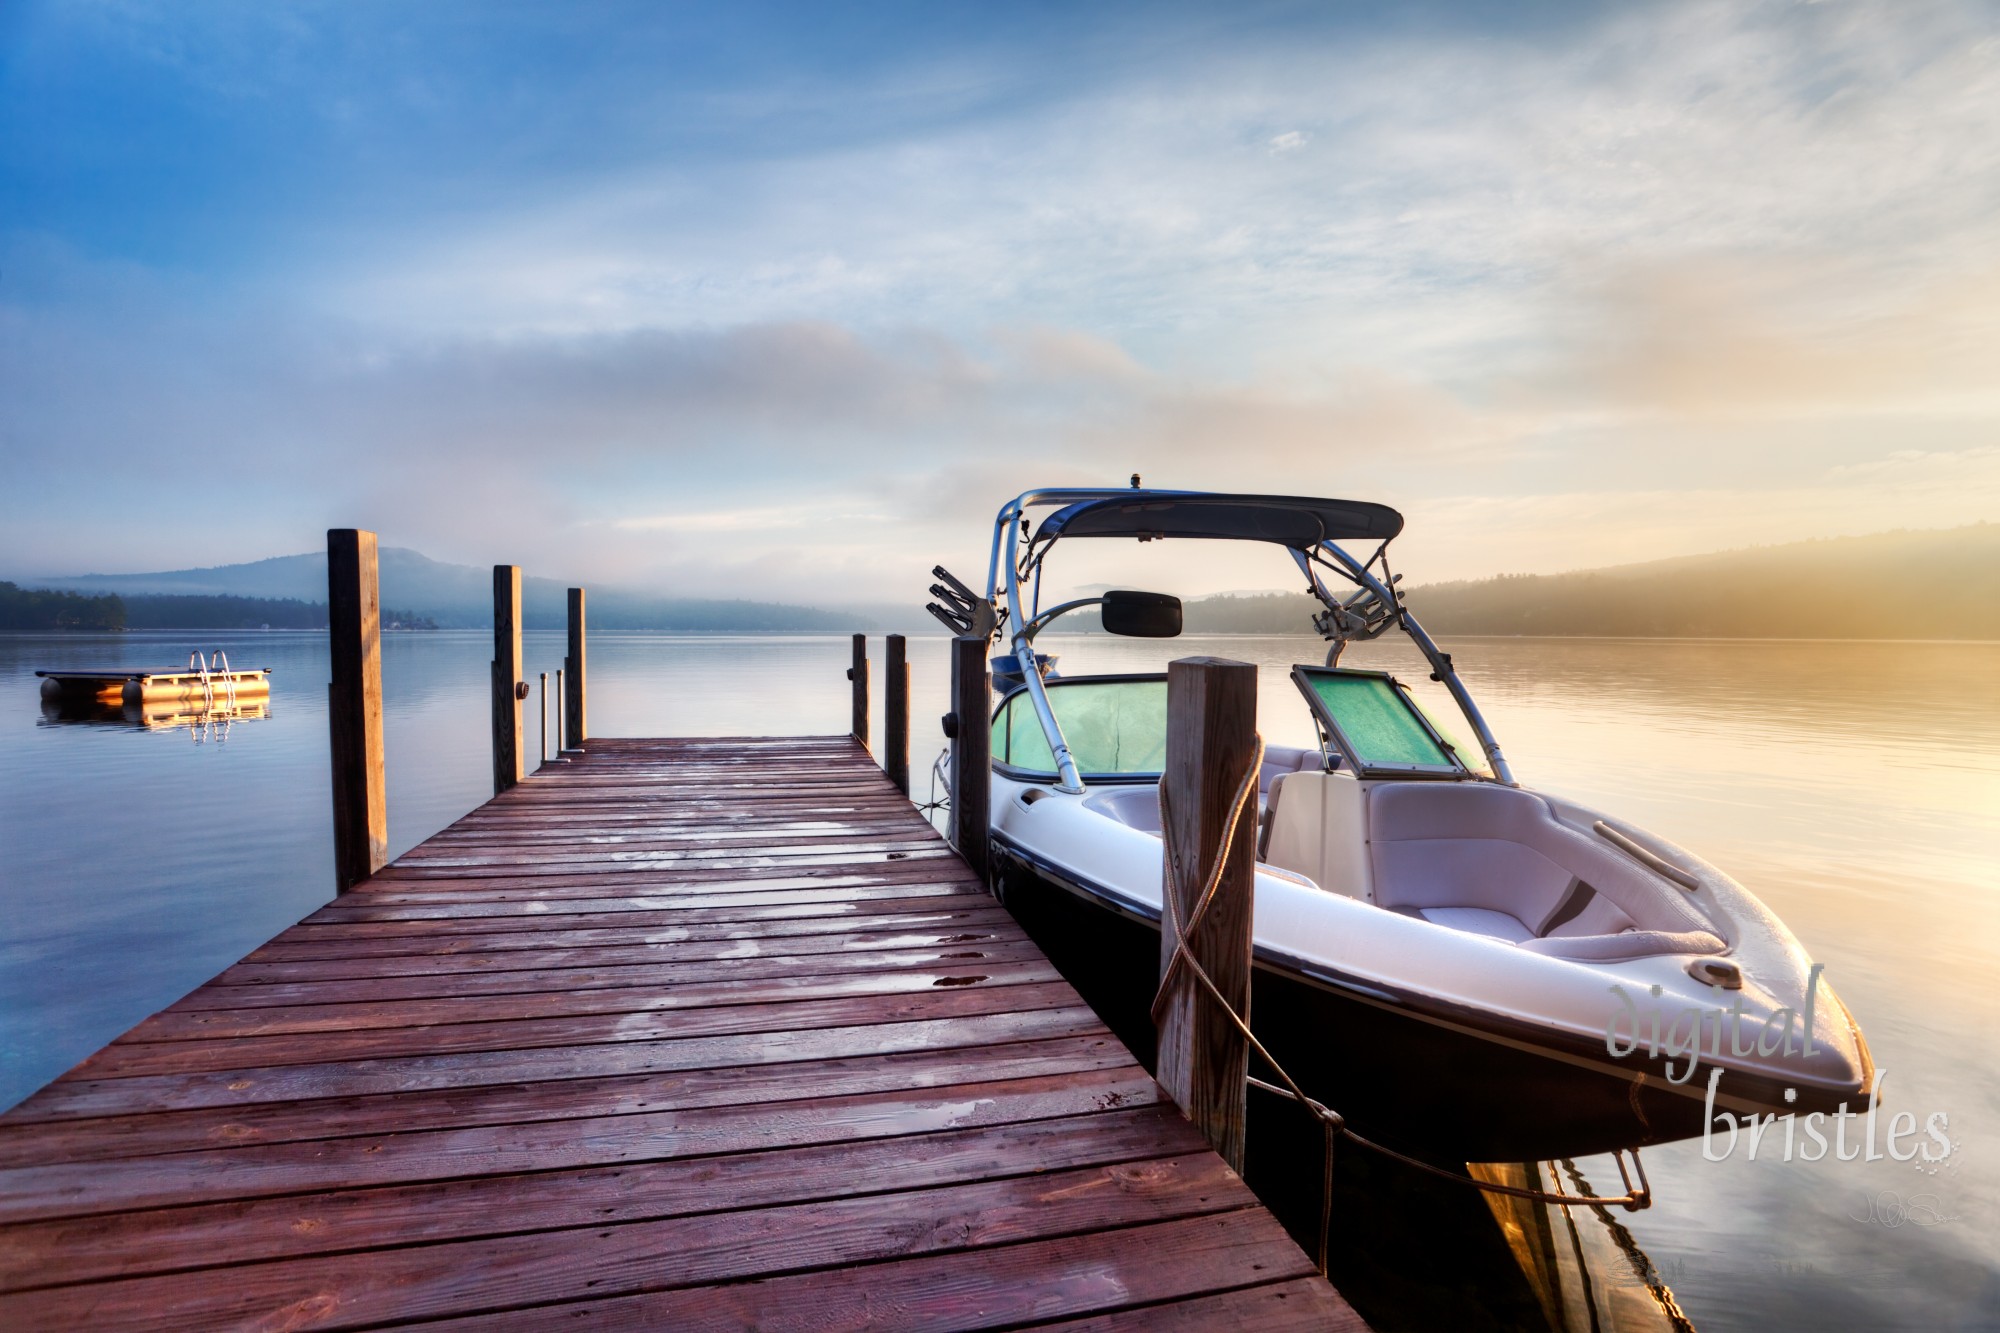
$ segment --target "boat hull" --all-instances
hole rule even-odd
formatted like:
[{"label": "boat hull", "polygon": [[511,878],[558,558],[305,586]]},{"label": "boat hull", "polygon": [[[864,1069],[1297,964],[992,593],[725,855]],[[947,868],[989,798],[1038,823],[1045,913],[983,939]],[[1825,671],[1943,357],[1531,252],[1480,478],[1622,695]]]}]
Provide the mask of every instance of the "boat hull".
[{"label": "boat hull", "polygon": [[[1441,1163],[1554,1160],[1688,1138],[1702,1133],[1705,1112],[1699,1088],[1676,1088],[1659,1078],[1591,1061],[1584,1052],[1537,1046],[1526,1034],[1479,1027],[1476,1015],[1425,1015],[1391,997],[1291,968],[1260,951],[1254,969],[1250,1019],[1257,1036],[1308,1093],[1336,1110],[1363,1136]],[[1107,1024],[1152,1069],[1156,1045],[1150,1007],[1160,969],[1159,923],[1117,906],[1002,836],[993,845],[997,884],[1006,906]]]}]

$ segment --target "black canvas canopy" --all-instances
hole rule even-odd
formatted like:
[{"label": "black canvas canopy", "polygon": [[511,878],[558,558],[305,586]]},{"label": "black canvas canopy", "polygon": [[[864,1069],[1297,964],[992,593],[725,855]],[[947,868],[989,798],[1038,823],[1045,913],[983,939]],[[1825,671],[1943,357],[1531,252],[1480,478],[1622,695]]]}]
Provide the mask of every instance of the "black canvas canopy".
[{"label": "black canvas canopy", "polygon": [[1080,502],[1059,510],[1044,520],[1036,534],[1037,543],[1065,537],[1195,538],[1267,541],[1306,551],[1327,540],[1390,539],[1402,531],[1403,517],[1391,507],[1367,502],[1282,496],[1134,491],[1131,495]]}]

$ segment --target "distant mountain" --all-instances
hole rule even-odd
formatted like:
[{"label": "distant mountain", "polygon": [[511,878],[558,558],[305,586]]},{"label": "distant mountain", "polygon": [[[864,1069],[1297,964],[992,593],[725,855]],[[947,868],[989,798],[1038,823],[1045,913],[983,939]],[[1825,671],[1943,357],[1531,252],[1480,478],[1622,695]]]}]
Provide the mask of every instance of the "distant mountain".
[{"label": "distant mountain", "polygon": [[[666,598],[628,590],[591,589],[588,614],[593,629],[722,631],[819,630],[854,631],[878,628],[888,608],[833,610],[742,600]],[[322,551],[225,566],[127,575],[98,574],[33,580],[38,587],[94,594],[117,593],[129,599],[215,597],[295,600],[323,606],[326,595],[326,557]],[[443,563],[406,548],[384,548],[379,554],[381,603],[432,619],[441,628],[485,628],[492,623],[492,569]],[[566,621],[566,585],[554,579],[523,577],[523,624],[530,629],[560,628]]]},{"label": "distant mountain", "polygon": [[[1909,531],[1761,547],[1552,575],[1511,575],[1411,587],[1407,604],[1437,634],[2000,639],[2000,525],[1987,523],[1947,530]],[[590,617],[593,628],[701,631],[938,631],[916,604],[832,609],[750,601],[665,598],[625,589],[591,588]],[[206,569],[33,580],[37,588],[126,596],[134,625],[159,623],[174,598],[248,598],[325,603],[325,554],[311,553]],[[380,554],[382,603],[445,628],[481,628],[491,624],[491,570],[447,564],[403,548],[386,548]],[[1308,633],[1316,602],[1300,593],[1221,594],[1186,603],[1189,633]],[[565,620],[565,586],[557,580],[524,578],[524,624],[533,629],[559,628]],[[278,619],[230,610],[239,619]]]},{"label": "distant mountain", "polygon": [[[1907,531],[1761,547],[1552,575],[1511,575],[1410,587],[1405,600],[1427,629],[1439,634],[1596,636],[2000,639],[2000,525],[1986,523],[1948,530]],[[1307,633],[1316,603],[1304,594],[1276,593],[1245,597],[1222,596],[1191,601],[1185,610],[1189,632]]]}]

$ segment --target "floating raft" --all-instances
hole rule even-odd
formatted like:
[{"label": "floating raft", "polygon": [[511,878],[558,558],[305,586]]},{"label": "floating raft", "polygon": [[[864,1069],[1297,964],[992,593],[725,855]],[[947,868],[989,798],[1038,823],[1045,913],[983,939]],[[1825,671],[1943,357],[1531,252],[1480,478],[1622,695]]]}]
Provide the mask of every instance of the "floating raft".
[{"label": "floating raft", "polygon": [[270,668],[203,672],[184,668],[165,668],[157,670],[135,669],[40,671],[42,699],[54,702],[89,702],[132,705],[189,704],[226,700],[232,696],[238,700],[268,696]]},{"label": "floating raft", "polygon": [[1366,1332],[1363,1323],[961,861],[851,738],[604,740],[483,805],[0,1117],[0,1329],[369,1328],[419,1320],[436,1329],[1035,1329],[1103,1332],[1246,1328]]}]

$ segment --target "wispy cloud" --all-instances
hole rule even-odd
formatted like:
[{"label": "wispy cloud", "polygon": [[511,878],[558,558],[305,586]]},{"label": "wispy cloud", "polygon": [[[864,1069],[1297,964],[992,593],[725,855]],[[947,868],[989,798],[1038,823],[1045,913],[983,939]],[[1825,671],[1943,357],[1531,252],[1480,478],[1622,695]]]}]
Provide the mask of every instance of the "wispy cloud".
[{"label": "wispy cloud", "polygon": [[[310,544],[317,527],[363,521],[442,556],[527,559],[701,587],[767,583],[767,528],[789,522],[856,593],[900,590],[898,570],[977,544],[1001,495],[1042,481],[1116,481],[1375,494],[1411,511],[1410,557],[1434,577],[1664,555],[1721,543],[1757,519],[1796,535],[2000,516],[1994,365],[2000,355],[2000,48],[1979,5],[1692,3],[1587,13],[1533,34],[1424,25],[1262,32],[1184,15],[1143,25],[1143,59],[1110,39],[1045,56],[1030,41],[873,48],[851,68],[800,46],[760,72],[720,48],[664,83],[657,62],[697,37],[635,27],[630,62],[591,65],[563,95],[514,83],[492,52],[431,60],[448,7],[377,30],[341,11],[316,11],[271,37],[272,61],[255,70],[245,27],[213,44],[103,9],[81,26],[182,81],[222,152],[274,116],[326,166],[257,195],[247,174],[212,188],[219,239],[167,262],[119,241],[111,200],[0,238],[1,572],[231,559]],[[540,17],[534,39],[552,51],[592,49],[584,19]],[[192,216],[188,185],[148,178],[132,188]],[[183,517],[209,497],[227,497],[228,526]],[[221,479],[171,460],[230,458]]]}]

